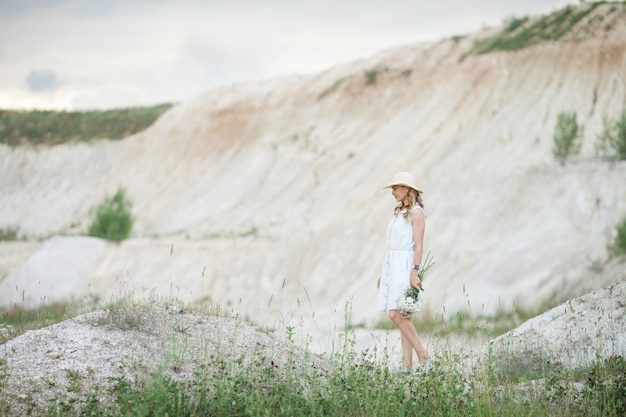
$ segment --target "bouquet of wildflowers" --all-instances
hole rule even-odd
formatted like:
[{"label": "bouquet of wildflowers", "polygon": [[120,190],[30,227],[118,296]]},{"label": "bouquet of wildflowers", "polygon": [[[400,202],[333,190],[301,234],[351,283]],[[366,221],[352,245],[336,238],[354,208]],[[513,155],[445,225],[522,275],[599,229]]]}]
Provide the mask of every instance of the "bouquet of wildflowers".
[{"label": "bouquet of wildflowers", "polygon": [[[420,302],[419,295],[421,291],[424,291],[422,284],[419,290],[411,285],[398,300],[398,304],[401,316],[405,318],[410,318],[415,313],[420,312]],[[418,276],[423,283],[426,272],[431,268],[434,263],[430,253],[428,253],[422,266],[418,273]]]}]

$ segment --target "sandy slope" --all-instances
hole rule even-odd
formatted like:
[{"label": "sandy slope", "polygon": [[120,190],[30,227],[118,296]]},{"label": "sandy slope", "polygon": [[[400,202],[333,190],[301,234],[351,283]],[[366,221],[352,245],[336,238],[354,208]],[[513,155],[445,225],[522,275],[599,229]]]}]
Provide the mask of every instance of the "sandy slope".
[{"label": "sandy slope", "polygon": [[[45,239],[39,243],[25,242],[0,244],[0,306],[37,304],[92,293],[106,297],[128,291],[173,294],[189,301],[213,300],[259,321],[291,323],[315,330],[343,325],[345,305],[349,305],[353,322],[371,324],[381,317],[375,310],[375,282],[382,258],[384,229],[395,202],[382,187],[396,170],[412,170],[425,193],[427,220],[427,248],[437,261],[424,285],[432,311],[452,313],[468,307],[477,313],[556,302],[626,278],[623,268],[600,273],[617,223],[626,213],[626,162],[610,163],[594,156],[594,144],[604,117],[617,117],[624,109],[626,74],[626,24],[623,13],[610,32],[601,31],[579,42],[548,43],[512,53],[496,53],[459,59],[473,44],[473,38],[402,47],[306,77],[289,77],[214,89],[169,110],[150,129],[122,141],[29,148],[0,146],[0,228],[17,228],[25,236]],[[134,204],[134,238],[118,245],[79,237],[48,237],[85,231],[97,203],[123,185]],[[562,166],[552,158],[552,137],[559,112],[575,111],[585,130],[582,154]],[[377,83],[366,84],[365,70],[377,70]]]}]

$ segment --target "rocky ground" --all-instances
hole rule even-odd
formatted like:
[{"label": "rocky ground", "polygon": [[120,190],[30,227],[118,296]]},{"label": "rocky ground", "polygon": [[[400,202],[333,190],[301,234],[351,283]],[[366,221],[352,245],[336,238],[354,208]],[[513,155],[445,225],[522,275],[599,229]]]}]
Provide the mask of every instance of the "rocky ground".
[{"label": "rocky ground", "polygon": [[[155,372],[180,380],[194,380],[200,372],[211,377],[223,366],[254,370],[270,364],[279,378],[281,372],[308,371],[311,365],[322,370],[332,369],[332,354],[320,355],[293,343],[297,335],[287,337],[273,329],[263,329],[234,318],[221,317],[214,311],[187,310],[175,304],[129,302],[107,309],[85,314],[46,328],[30,331],[0,346],[0,381],[2,388],[0,401],[11,403],[14,410],[25,410],[34,405],[44,407],[52,401],[85,395],[93,388],[103,392],[121,378],[133,380]],[[467,373],[475,372],[489,360],[499,366],[533,367],[556,363],[571,368],[587,365],[596,360],[617,355],[626,356],[626,281],[571,300],[526,322],[517,328],[493,340],[459,335],[442,339],[426,335],[424,340],[435,360],[435,366],[445,358],[460,357]],[[346,339],[336,338],[336,354],[346,347],[360,352],[375,351],[382,366],[395,366],[400,357],[399,336],[395,331],[357,330]],[[311,375],[302,375],[304,386]]]},{"label": "rocky ground", "polygon": [[30,331],[0,346],[0,383],[2,387],[0,402],[9,401],[13,413],[24,412],[35,405],[44,410],[47,404],[74,398],[82,398],[96,390],[105,401],[107,390],[122,379],[132,381],[155,373],[181,381],[192,381],[199,377],[216,378],[221,368],[244,370],[271,366],[278,376],[284,372],[296,373],[316,363],[323,367],[323,361],[279,336],[236,319],[217,316],[212,312],[188,311],[177,305],[145,301],[141,303],[132,303],[81,315],[46,328]]}]

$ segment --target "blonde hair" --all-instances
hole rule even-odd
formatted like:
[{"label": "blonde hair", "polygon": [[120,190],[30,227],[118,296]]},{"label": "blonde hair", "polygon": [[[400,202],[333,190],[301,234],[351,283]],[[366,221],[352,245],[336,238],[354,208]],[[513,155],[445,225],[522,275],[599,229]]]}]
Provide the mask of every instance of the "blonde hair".
[{"label": "blonde hair", "polygon": [[411,211],[415,206],[416,204],[423,208],[424,208],[424,204],[421,196],[421,192],[418,191],[412,188],[408,187],[408,191],[407,196],[408,203],[409,204],[405,205],[404,201],[401,201],[399,205],[394,209],[394,214],[397,214],[406,208],[406,212],[403,215],[404,218],[408,223]]}]

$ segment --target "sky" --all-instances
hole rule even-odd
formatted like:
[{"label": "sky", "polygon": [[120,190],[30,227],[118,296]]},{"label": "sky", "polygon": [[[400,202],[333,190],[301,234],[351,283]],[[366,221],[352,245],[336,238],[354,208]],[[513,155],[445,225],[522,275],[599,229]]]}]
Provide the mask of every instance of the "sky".
[{"label": "sky", "polygon": [[321,71],[335,65],[371,56],[386,49],[423,42],[436,41],[450,36],[471,33],[486,27],[500,25],[509,18],[546,14],[577,1],[568,0],[229,0],[0,0],[0,109],[88,110],[150,105],[167,102],[183,102],[218,86],[297,74],[306,75]]}]

